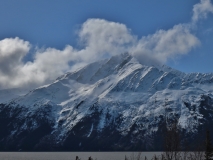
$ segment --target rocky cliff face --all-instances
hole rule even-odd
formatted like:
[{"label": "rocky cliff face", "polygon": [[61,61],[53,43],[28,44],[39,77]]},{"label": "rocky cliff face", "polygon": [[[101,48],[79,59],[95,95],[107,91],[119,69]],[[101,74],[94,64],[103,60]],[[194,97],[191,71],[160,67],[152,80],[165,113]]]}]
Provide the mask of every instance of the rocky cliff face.
[{"label": "rocky cliff face", "polygon": [[126,53],[109,59],[90,64],[80,70],[63,75],[51,84],[40,87],[31,91],[25,95],[4,103],[0,104],[0,150],[72,150],[87,151],[91,150],[95,151],[104,150],[159,150],[164,149],[162,145],[164,133],[163,129],[175,120],[178,124],[180,131],[191,140],[202,134],[203,131],[212,124],[213,117],[213,74],[203,74],[199,73],[187,74],[172,69],[166,66],[148,66],[141,64],[133,57]]}]

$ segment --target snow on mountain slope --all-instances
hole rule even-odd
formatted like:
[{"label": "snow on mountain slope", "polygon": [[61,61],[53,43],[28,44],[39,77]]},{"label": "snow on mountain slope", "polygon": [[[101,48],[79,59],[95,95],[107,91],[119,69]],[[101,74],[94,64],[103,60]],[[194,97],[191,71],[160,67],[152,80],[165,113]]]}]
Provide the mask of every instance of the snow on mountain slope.
[{"label": "snow on mountain slope", "polygon": [[[213,116],[212,108],[213,74],[204,74],[198,73],[186,74],[170,68],[166,66],[148,66],[141,64],[133,57],[126,53],[111,58],[90,64],[74,72],[67,73],[57,79],[51,84],[40,87],[31,91],[27,94],[2,105],[0,109],[0,113],[7,108],[12,108],[11,112],[17,108],[21,108],[17,115],[14,111],[14,115],[21,118],[20,124],[10,124],[12,129],[8,131],[10,136],[19,135],[28,128],[32,128],[30,123],[26,123],[27,120],[31,122],[35,121],[34,129],[38,128],[40,121],[35,119],[35,117],[41,119],[46,122],[51,126],[51,132],[46,135],[51,138],[54,134],[54,140],[57,145],[65,146],[67,140],[75,141],[79,148],[86,147],[81,141],[81,139],[92,139],[93,136],[100,137],[105,134],[107,129],[113,128],[113,135],[118,134],[122,136],[130,136],[130,141],[141,138],[141,133],[145,139],[154,133],[159,131],[159,126],[165,118],[165,116],[169,119],[177,119],[180,127],[188,132],[196,133],[198,129],[208,118]],[[81,138],[75,139],[76,133],[79,133]],[[15,126],[19,125],[18,130]],[[210,111],[206,117],[207,111]]]},{"label": "snow on mountain slope", "polygon": [[15,88],[11,88],[13,89],[8,89],[0,90],[0,103],[4,103],[8,101],[18,97],[21,96],[25,95],[28,91],[29,93],[29,91],[25,89]]}]

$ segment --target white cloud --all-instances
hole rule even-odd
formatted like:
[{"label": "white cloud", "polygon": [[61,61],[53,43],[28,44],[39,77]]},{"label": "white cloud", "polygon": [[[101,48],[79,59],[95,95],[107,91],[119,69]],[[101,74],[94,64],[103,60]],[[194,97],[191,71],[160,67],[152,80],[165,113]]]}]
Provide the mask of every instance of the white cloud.
[{"label": "white cloud", "polygon": [[[165,63],[170,59],[176,58],[178,56],[186,54],[192,49],[200,44],[199,40],[190,30],[190,24],[182,24],[176,25],[172,28],[167,30],[158,30],[153,34],[139,38],[131,33],[131,30],[127,28],[124,24],[114,22],[110,22],[102,19],[88,19],[82,26],[78,32],[80,41],[83,45],[83,48],[78,50],[69,45],[68,45],[62,50],[58,50],[54,48],[48,48],[41,50],[35,50],[33,61],[24,62],[23,59],[29,52],[31,46],[29,42],[16,38],[8,38],[0,41],[0,89],[4,88],[23,87],[30,88],[39,86],[48,83],[64,73],[82,66],[91,62],[125,52],[129,52],[144,64],[160,64]],[[201,3],[195,5],[193,11],[194,11],[193,18],[194,22],[202,18],[205,18],[208,12],[212,12],[212,6],[209,0],[201,0]],[[206,5],[210,3],[210,7]]]},{"label": "white cloud", "polygon": [[43,50],[39,50],[35,51],[33,60],[25,63],[22,60],[27,53],[29,52],[30,48],[29,42],[16,38],[5,39],[0,42],[1,57],[0,66],[1,70],[0,75],[0,88],[27,87],[35,87],[49,82],[55,79],[66,72],[75,69],[91,62],[115,55],[129,50],[130,47],[136,42],[136,38],[131,34],[129,29],[123,24],[108,21],[99,19],[89,19],[83,24],[81,29],[79,32],[79,37],[81,41],[85,45],[83,49],[79,50],[74,49],[72,46],[68,45],[62,50],[58,50],[54,48],[48,48]]},{"label": "white cloud", "polygon": [[85,45],[85,49],[79,52],[82,55],[83,61],[91,61],[97,59],[103,58],[103,57],[115,55],[130,50],[128,49],[132,47],[132,45],[136,43],[136,37],[132,35],[129,29],[123,24],[112,22],[107,21],[102,19],[88,19],[82,26],[81,31],[80,29],[79,35],[81,42]]},{"label": "white cloud", "polygon": [[16,38],[7,38],[5,39],[0,41],[0,88],[6,88],[11,87],[12,82],[15,86],[16,85],[16,81],[13,80],[18,76],[19,76],[19,71],[23,64],[22,60],[27,53],[28,53],[30,49],[30,45],[29,42],[21,40],[22,39]]},{"label": "white cloud", "polygon": [[143,37],[139,40],[135,36],[131,34],[130,30],[123,24],[108,21],[99,19],[89,19],[83,24],[81,29],[79,32],[79,38],[84,44],[84,48],[80,50],[76,50],[71,46],[66,46],[63,50],[59,50],[52,48],[48,48],[44,50],[36,51],[34,56],[34,60],[29,62],[24,63],[22,60],[25,55],[30,51],[30,43],[17,38],[13,39],[5,39],[0,42],[1,54],[1,58],[0,88],[25,87],[33,87],[41,85],[51,81],[66,72],[94,61],[108,57],[125,52],[129,52],[142,61],[140,62],[147,64],[165,63],[168,59],[178,55],[187,53],[190,49],[196,46],[199,42],[197,38],[193,35],[184,26],[180,25],[175,26],[171,29],[166,31],[162,30],[157,31],[155,34]]},{"label": "white cloud", "polygon": [[51,48],[48,48],[42,52],[36,52],[33,62],[28,62],[24,63],[23,60],[24,56],[26,56],[30,49],[30,43],[22,40],[18,38],[8,38],[0,41],[0,88],[3,89],[7,88],[24,87],[29,88],[41,85],[54,79],[58,76],[62,74],[66,71],[70,69],[69,62],[72,56],[73,50],[71,46],[68,46],[62,51]]},{"label": "white cloud", "polygon": [[12,68],[13,69],[16,69],[15,66],[19,66],[22,62],[22,58],[29,52],[30,47],[29,42],[24,41],[19,39],[20,38],[13,38],[15,39],[9,38],[3,39],[5,40],[0,41],[0,62],[1,66],[0,68],[0,72],[10,72]]},{"label": "white cloud", "polygon": [[180,55],[186,54],[193,48],[199,45],[199,41],[197,37],[191,33],[186,25],[177,25],[172,28],[168,30],[158,30],[155,34],[144,37],[140,40],[135,48],[133,53],[136,57],[140,58],[141,62],[146,64],[149,63],[161,63],[159,64],[165,63],[170,59],[174,58]]},{"label": "white cloud", "polygon": [[65,50],[59,50],[52,48],[48,48],[42,52],[36,52],[35,54],[34,61],[32,62],[28,62],[25,64],[23,66],[20,70],[23,76],[24,74],[22,81],[19,83],[25,84],[26,82],[30,86],[34,84],[36,85],[40,85],[52,80],[56,78],[60,75],[69,70],[70,70],[69,62],[71,61],[74,50],[71,46],[68,46],[63,49]]},{"label": "white cloud", "polygon": [[193,10],[193,14],[192,18],[193,22],[196,22],[201,19],[205,19],[206,18],[208,13],[213,13],[213,5],[212,5],[210,0],[201,0],[201,2],[195,5],[194,4]]}]

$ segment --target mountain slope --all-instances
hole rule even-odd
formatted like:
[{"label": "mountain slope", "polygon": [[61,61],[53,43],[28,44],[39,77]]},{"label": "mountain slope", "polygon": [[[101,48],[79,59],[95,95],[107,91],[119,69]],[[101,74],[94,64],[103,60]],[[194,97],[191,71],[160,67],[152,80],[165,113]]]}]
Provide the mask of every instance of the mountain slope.
[{"label": "mountain slope", "polygon": [[2,103],[0,109],[0,130],[5,130],[0,133],[0,149],[3,150],[141,150],[161,150],[163,145],[152,145],[161,143],[160,139],[163,135],[164,122],[167,118],[168,122],[173,120],[177,120],[181,130],[193,138],[201,134],[203,129],[209,126],[212,122],[213,108],[212,109],[213,74],[186,74],[170,68],[166,66],[148,66],[141,64],[133,57],[126,53],[110,58],[110,59],[92,63],[75,72],[68,73],[58,78],[51,84],[43,86],[33,90],[25,95],[17,98],[6,103]]},{"label": "mountain slope", "polygon": [[26,94],[28,92],[30,92],[28,90],[19,88],[14,88],[10,89],[6,89],[0,90],[0,103],[7,103],[5,102],[12,100],[10,99],[14,99],[20,96],[22,96]]}]

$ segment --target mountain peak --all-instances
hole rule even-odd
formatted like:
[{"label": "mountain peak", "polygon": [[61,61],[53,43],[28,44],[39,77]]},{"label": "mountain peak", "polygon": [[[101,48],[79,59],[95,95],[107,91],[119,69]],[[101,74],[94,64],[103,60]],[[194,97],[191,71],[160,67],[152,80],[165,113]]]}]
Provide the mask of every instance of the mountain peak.
[{"label": "mountain peak", "polygon": [[[153,136],[160,136],[163,123],[166,118],[170,120],[177,120],[180,128],[194,135],[199,134],[198,129],[204,125],[207,125],[206,121],[212,121],[213,113],[212,108],[213,74],[186,74],[165,66],[155,66],[143,65],[134,57],[128,53],[124,53],[107,59],[92,63],[74,72],[70,72],[60,77],[52,83],[38,88],[23,96],[2,105],[0,109],[0,114],[10,119],[10,123],[3,125],[8,125],[11,130],[8,130],[9,135],[0,135],[0,140],[3,139],[2,143],[9,144],[9,136],[15,138],[14,143],[10,142],[13,145],[23,146],[26,142],[21,141],[19,136],[27,133],[34,134],[39,130],[43,136],[37,141],[33,143],[35,147],[39,147],[41,142],[46,144],[51,143],[60,148],[61,146],[70,148],[65,143],[71,143],[78,149],[89,149],[85,142],[93,142],[98,141],[98,137],[106,137],[106,135],[118,137],[113,142],[109,142],[108,149],[112,149],[116,142],[119,146],[132,145],[132,142],[136,142],[141,140],[141,134],[146,139]],[[15,120],[11,122],[10,116],[15,117]],[[39,128],[49,128],[48,132]],[[123,143],[126,137],[126,144]],[[190,124],[190,128],[186,127]],[[77,145],[81,142],[81,146]]]}]

